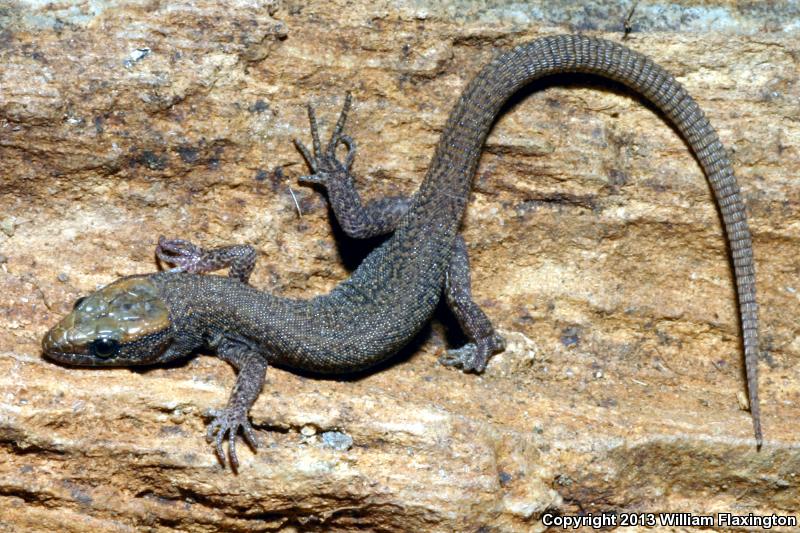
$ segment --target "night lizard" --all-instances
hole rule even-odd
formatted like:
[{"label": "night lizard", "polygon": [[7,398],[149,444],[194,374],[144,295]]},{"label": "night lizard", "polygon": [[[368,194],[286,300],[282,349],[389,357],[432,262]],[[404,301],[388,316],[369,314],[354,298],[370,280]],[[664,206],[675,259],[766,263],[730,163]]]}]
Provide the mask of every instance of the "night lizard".
[{"label": "night lizard", "polygon": [[[491,355],[505,347],[485,313],[472,301],[467,248],[458,233],[485,138],[506,100],[529,82],[556,73],[573,72],[595,74],[620,82],[651,101],[680,132],[701,164],[721,213],[733,262],[741,323],[750,406],[757,446],[762,445],[757,384],[758,327],[752,243],[742,199],[726,150],[698,105],[672,75],[646,57],[614,42],[577,35],[562,35],[538,39],[501,54],[482,69],[466,87],[449,116],[420,189],[412,197],[391,197],[362,204],[351,172],[356,146],[343,129],[351,102],[349,94],[327,145],[321,143],[313,107],[308,110],[313,142],[312,151],[296,140],[313,173],[303,179],[324,186],[334,213],[345,232],[355,238],[392,234],[368,255],[352,275],[327,294],[306,300],[285,298],[262,292],[247,284],[257,256],[252,246],[238,245],[206,250],[182,239],[160,239],[156,251],[160,259],[177,266],[170,270],[122,278],[75,302],[73,310],[43,337],[43,352],[48,358],[70,365],[93,366],[149,365],[167,362],[201,350],[211,350],[239,372],[226,408],[215,412],[206,432],[224,466],[223,443],[227,437],[231,467],[238,468],[235,444],[239,430],[254,449],[259,445],[248,417],[250,409],[262,389],[268,364],[331,374],[364,370],[392,356],[415,336],[431,316],[443,294],[470,342],[443,355],[441,362],[472,372],[483,372]],[[210,275],[206,272],[228,267],[228,276]],[[344,146],[347,154],[338,158],[336,148]]]}]

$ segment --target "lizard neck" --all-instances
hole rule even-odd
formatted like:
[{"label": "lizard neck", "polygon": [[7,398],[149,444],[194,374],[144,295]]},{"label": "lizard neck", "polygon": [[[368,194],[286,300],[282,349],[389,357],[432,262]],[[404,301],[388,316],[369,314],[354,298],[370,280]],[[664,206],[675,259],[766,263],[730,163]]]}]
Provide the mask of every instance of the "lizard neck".
[{"label": "lizard neck", "polygon": [[218,334],[233,334],[246,338],[268,338],[270,334],[269,327],[271,323],[265,318],[283,313],[289,301],[258,290],[233,278],[214,275],[203,275],[175,272],[162,272],[151,275],[151,280],[157,285],[160,294],[169,309],[169,318],[174,330],[181,336],[179,341],[197,348],[213,344]]}]

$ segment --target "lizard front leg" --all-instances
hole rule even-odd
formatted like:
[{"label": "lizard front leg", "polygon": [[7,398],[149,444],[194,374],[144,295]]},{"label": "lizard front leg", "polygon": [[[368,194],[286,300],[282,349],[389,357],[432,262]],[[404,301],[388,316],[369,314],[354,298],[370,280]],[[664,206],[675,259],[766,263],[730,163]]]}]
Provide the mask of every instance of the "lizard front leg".
[{"label": "lizard front leg", "polygon": [[166,239],[160,235],[155,255],[163,262],[177,265],[175,270],[198,274],[205,273],[229,267],[229,277],[239,279],[242,283],[247,283],[255,265],[256,255],[255,249],[248,245],[233,245],[206,250],[188,241],[180,239]]},{"label": "lizard front leg", "polygon": [[[392,233],[410,207],[412,199],[401,196],[386,197],[363,204],[354,184],[354,179],[350,170],[355,157],[356,145],[353,139],[342,133],[351,104],[351,98],[348,92],[342,111],[329,141],[323,151],[321,145],[315,110],[309,105],[308,112],[313,144],[313,154],[298,140],[294,141],[311,168],[313,175],[301,177],[301,181],[322,185],[326,190],[330,204],[339,223],[347,235],[353,238],[367,238]],[[444,291],[447,304],[456,317],[469,342],[461,348],[450,350],[439,360],[443,365],[460,367],[465,371],[483,372],[491,355],[504,349],[505,345],[503,338],[496,334],[489,319],[472,298],[468,252],[464,239],[459,235],[455,240],[453,253],[447,273]],[[348,151],[343,162],[336,157],[336,150],[339,144],[347,145]]]},{"label": "lizard front leg", "polygon": [[240,428],[247,443],[255,450],[260,446],[248,418],[250,409],[262,390],[267,366],[267,361],[264,355],[254,350],[244,342],[223,337],[216,345],[217,356],[232,365],[238,372],[235,385],[225,409],[212,411],[213,419],[207,428],[207,442],[214,442],[216,454],[224,467],[226,462],[222,444],[227,434],[228,442],[228,452],[231,466],[234,471],[238,470],[239,463],[235,447],[237,434]]}]

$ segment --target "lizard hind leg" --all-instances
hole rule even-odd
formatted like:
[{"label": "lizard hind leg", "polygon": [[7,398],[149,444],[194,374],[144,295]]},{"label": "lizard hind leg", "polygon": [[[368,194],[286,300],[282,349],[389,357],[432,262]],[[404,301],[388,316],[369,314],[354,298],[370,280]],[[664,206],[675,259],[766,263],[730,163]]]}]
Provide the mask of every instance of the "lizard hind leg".
[{"label": "lizard hind leg", "polygon": [[496,333],[488,317],[472,298],[468,253],[464,239],[459,235],[456,239],[454,249],[446,275],[445,286],[445,295],[448,306],[456,317],[462,329],[470,341],[460,348],[449,350],[439,360],[443,365],[461,368],[463,371],[480,373],[484,371],[490,357],[505,348],[505,340]]},{"label": "lizard hind leg", "polygon": [[[343,231],[351,238],[364,239],[391,233],[397,226],[400,220],[410,207],[412,200],[403,196],[394,196],[377,199],[364,203],[355,187],[355,180],[351,171],[356,151],[355,141],[343,133],[346,120],[352,101],[351,96],[348,92],[342,110],[329,141],[323,150],[314,109],[309,105],[308,111],[313,147],[313,153],[297,138],[295,144],[306,160],[312,172],[310,176],[301,176],[300,182],[311,183],[324,187],[329,203]],[[342,161],[337,157],[336,150],[341,143],[349,150]]]},{"label": "lizard hind leg", "polygon": [[255,249],[248,245],[235,245],[209,249],[204,249],[188,241],[181,239],[167,239],[160,235],[156,251],[156,257],[162,262],[176,265],[175,271],[201,274],[229,267],[229,277],[237,279],[243,283],[247,283],[255,265],[256,255]]}]

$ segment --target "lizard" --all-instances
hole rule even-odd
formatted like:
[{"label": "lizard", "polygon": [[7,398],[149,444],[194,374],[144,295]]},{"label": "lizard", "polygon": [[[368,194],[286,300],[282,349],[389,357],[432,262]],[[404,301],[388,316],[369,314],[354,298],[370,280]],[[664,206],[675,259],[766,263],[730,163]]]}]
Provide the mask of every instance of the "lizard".
[{"label": "lizard", "polygon": [[[531,81],[556,73],[573,72],[597,75],[620,82],[652,102],[683,136],[701,165],[720,211],[731,253],[735,279],[750,408],[757,447],[763,445],[758,394],[758,323],[752,243],[742,196],[726,151],[698,104],[672,75],[647,57],[612,41],[578,35],[560,35],[535,39],[496,56],[467,85],[448,118],[421,186],[412,196],[384,198],[363,203],[356,189],[352,170],[357,143],[343,131],[352,101],[349,94],[328,143],[321,143],[314,107],[308,105],[312,150],[294,140],[313,173],[300,180],[321,185],[343,230],[354,238],[388,235],[349,276],[328,293],[308,299],[290,299],[263,292],[248,283],[257,255],[249,244],[206,249],[184,240],[159,238],[155,255],[175,268],[122,278],[75,302],[73,310],[43,336],[42,354],[58,363],[81,366],[153,365],[188,356],[200,350],[212,351],[237,370],[235,385],[225,408],[214,412],[206,434],[224,468],[226,460],[223,446],[227,438],[229,463],[235,472],[239,466],[235,445],[239,431],[254,450],[260,446],[248,413],[262,390],[268,364],[326,374],[347,373],[367,369],[387,359],[410,341],[429,319],[443,294],[469,341],[462,347],[447,351],[440,362],[470,372],[483,372],[491,355],[504,349],[504,341],[472,297],[467,249],[459,230],[485,139],[506,100]],[[208,274],[228,267],[228,276]],[[339,148],[347,149],[342,158],[336,154]]]}]

